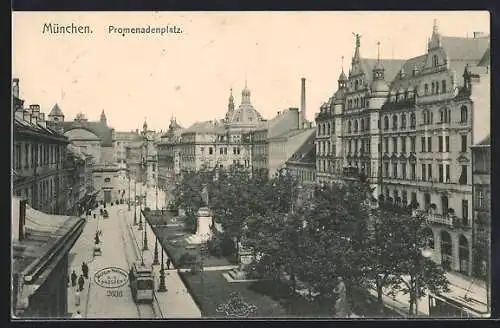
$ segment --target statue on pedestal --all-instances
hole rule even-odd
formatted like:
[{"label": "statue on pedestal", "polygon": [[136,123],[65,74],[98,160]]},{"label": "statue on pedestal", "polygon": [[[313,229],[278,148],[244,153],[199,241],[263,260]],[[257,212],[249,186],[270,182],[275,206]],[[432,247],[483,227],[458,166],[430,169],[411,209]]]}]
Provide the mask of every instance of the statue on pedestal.
[{"label": "statue on pedestal", "polygon": [[337,285],[333,291],[333,292],[336,296],[336,298],[334,306],[335,312],[335,317],[340,318],[344,318],[348,316],[347,306],[346,287],[342,277],[338,277],[338,281]]}]

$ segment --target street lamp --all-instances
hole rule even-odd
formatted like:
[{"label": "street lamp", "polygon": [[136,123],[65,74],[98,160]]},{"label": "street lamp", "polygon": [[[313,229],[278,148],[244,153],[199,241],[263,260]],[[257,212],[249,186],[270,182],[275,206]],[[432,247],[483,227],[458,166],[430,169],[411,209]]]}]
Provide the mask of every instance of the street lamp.
[{"label": "street lamp", "polygon": [[[144,224],[143,247],[143,251],[146,251],[150,248],[148,248],[147,231],[146,221],[144,223]],[[145,216],[144,219],[144,220],[146,220]],[[144,212],[143,215],[144,216]]]},{"label": "street lamp", "polygon": [[167,291],[165,281],[165,275],[164,258],[164,254],[163,245],[161,248],[161,260],[160,277],[160,281],[158,289],[158,292],[165,292]]},{"label": "street lamp", "polygon": [[137,225],[137,200],[136,202],[137,197],[136,190],[137,184],[135,180],[134,181],[134,225]]},{"label": "street lamp", "polygon": [[[415,276],[415,290],[416,288],[415,295],[415,309],[416,315],[418,318],[419,312],[418,308],[419,298],[419,280],[418,273],[420,270],[420,265],[423,265],[420,261],[420,256],[418,256],[417,259],[417,263],[418,267],[417,269],[417,273]],[[417,255],[421,255],[424,259],[428,259],[432,256],[433,252],[431,249],[426,247],[427,248],[422,248],[420,249],[420,253]]]},{"label": "street lamp", "polygon": [[154,254],[153,265],[157,265],[159,264],[158,257],[158,237],[156,237],[155,240],[155,245]]},{"label": "street lamp", "polygon": [[128,193],[128,211],[132,210],[131,209],[131,208],[130,201],[131,203],[130,192],[131,190],[130,185],[131,181],[130,177],[130,173],[128,170],[128,190],[129,188]]}]

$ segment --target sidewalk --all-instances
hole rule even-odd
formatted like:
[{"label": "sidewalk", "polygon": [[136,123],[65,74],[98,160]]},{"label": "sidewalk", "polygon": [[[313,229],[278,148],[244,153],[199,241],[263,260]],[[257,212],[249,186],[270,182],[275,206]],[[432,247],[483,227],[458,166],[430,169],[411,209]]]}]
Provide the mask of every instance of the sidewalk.
[{"label": "sidewalk", "polygon": [[[171,264],[171,270],[166,270],[166,264],[164,264],[165,272],[165,284],[168,292],[155,292],[157,302],[164,318],[201,318],[201,313],[193,299],[188,292],[177,271]],[[155,236],[150,226],[143,219],[143,226],[146,231],[148,242],[148,251],[142,251],[143,243],[144,230],[138,230],[138,226],[133,226],[133,208],[126,217],[128,226],[131,230],[135,239],[133,242],[139,250],[139,254],[142,252],[145,264],[152,265],[154,257],[155,241]],[[155,288],[157,289],[159,285],[161,265],[154,265],[153,270],[155,277]],[[158,260],[161,261],[162,247],[158,242]],[[168,257],[166,252],[164,252],[164,262],[166,263]]]}]

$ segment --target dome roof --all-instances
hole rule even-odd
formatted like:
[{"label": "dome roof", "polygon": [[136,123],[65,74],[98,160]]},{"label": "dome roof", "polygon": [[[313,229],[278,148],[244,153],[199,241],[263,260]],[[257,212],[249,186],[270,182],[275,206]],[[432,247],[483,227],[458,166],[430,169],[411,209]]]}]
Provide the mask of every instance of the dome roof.
[{"label": "dome roof", "polygon": [[371,91],[374,92],[389,92],[390,89],[388,84],[383,80],[374,80],[371,86]]},{"label": "dome roof", "polygon": [[380,60],[377,60],[376,64],[374,65],[373,70],[384,70],[384,68]]},{"label": "dome roof", "polygon": [[247,97],[251,96],[251,92],[245,84],[245,88],[242,91],[242,95],[243,97]]}]

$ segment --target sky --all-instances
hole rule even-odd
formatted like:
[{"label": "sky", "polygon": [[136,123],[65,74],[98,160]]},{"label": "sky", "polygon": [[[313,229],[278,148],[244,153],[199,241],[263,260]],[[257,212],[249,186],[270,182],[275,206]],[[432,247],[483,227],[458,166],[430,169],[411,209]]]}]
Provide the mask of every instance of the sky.
[{"label": "sky", "polygon": [[[145,118],[150,129],[166,131],[172,116],[185,128],[195,122],[223,118],[227,109],[229,90],[233,89],[236,106],[240,103],[246,78],[254,107],[267,119],[274,117],[278,111],[291,107],[300,107],[300,78],[306,77],[306,96],[307,118],[313,120],[321,105],[336,91],[338,78],[342,65],[347,74],[356,42],[353,33],[361,34],[361,56],[368,58],[377,58],[377,42],[380,42],[380,58],[406,59],[425,53],[435,18],[442,35],[469,37],[476,31],[489,33],[490,26],[489,13],[485,11],[419,12],[331,12],[13,12],[13,77],[20,78],[20,97],[25,100],[25,105],[39,104],[46,116],[57,102],[65,115],[65,120],[73,120],[80,111],[90,120],[98,120],[102,109],[106,113],[108,124],[119,132],[141,129]],[[149,34],[128,34],[108,33],[110,24],[116,27],[177,26],[183,33]],[[44,23],[89,25],[93,34],[42,34]]]}]

